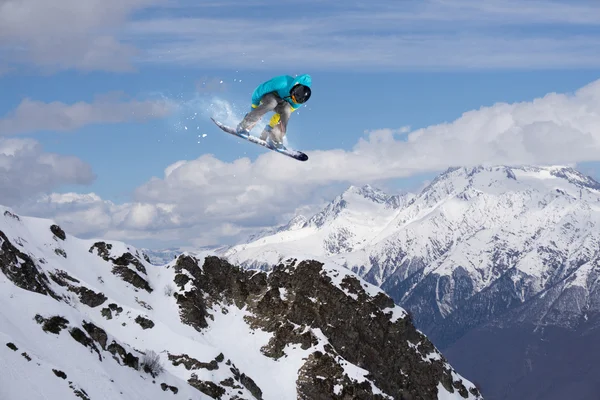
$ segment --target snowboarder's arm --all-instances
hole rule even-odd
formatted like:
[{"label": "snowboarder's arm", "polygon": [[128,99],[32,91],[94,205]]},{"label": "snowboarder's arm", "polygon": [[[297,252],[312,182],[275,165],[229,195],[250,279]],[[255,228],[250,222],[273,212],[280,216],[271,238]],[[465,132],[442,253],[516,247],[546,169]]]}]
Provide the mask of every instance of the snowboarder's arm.
[{"label": "snowboarder's arm", "polygon": [[252,98],[252,107],[255,108],[259,105],[261,99],[265,94],[281,90],[287,88],[288,82],[285,76],[279,76],[272,79],[261,84],[257,87],[253,93]]}]

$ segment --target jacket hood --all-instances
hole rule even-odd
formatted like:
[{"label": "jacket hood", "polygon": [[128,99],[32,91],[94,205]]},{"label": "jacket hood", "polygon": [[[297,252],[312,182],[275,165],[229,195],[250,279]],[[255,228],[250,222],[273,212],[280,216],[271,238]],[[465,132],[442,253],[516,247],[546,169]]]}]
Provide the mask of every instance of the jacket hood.
[{"label": "jacket hood", "polygon": [[309,74],[304,74],[297,77],[296,77],[292,83],[292,87],[297,84],[301,84],[310,87],[312,82],[311,77]]}]

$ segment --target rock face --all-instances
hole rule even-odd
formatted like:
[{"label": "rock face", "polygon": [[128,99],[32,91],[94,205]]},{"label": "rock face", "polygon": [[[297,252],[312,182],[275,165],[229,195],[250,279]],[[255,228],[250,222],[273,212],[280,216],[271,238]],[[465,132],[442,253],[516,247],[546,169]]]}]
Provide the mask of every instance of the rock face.
[{"label": "rock face", "polygon": [[56,298],[57,296],[50,287],[50,282],[47,275],[38,267],[30,256],[24,253],[12,244],[4,232],[0,231],[0,270],[5,275],[17,286],[23,289],[32,291],[46,295],[46,294]]},{"label": "rock face", "polygon": [[[0,386],[9,398],[41,399],[45,392],[64,398],[75,395],[83,398],[188,399],[192,398],[237,399],[482,399],[477,387],[457,373],[425,335],[416,330],[409,315],[386,294],[348,270],[316,261],[285,261],[268,272],[245,270],[213,255],[192,256],[185,253],[167,265],[153,266],[136,249],[119,242],[89,242],[61,233],[50,220],[45,223],[9,213],[0,222],[3,235],[0,283],[0,332],[0,358],[20,372],[0,375]],[[148,285],[114,271],[131,271]],[[68,257],[53,252],[59,244]]]},{"label": "rock face", "polygon": [[[383,393],[393,398],[418,399],[437,399],[439,383],[448,391],[458,393],[463,397],[478,396],[478,391],[460,380],[454,380],[452,371],[428,339],[415,329],[410,319],[384,293],[370,294],[356,277],[326,268],[317,261],[294,262],[277,266],[269,273],[243,270],[215,257],[207,257],[202,267],[193,257],[179,257],[174,269],[179,275],[185,271],[193,277],[191,289],[188,296],[177,296],[182,316],[195,315],[197,319],[185,318],[189,323],[200,331],[209,325],[211,314],[209,310],[217,304],[233,305],[250,311],[252,315],[248,317],[251,327],[274,333],[271,339],[262,349],[263,353],[276,359],[285,358],[285,347],[294,344],[305,350],[316,347],[320,349],[311,354],[298,379],[298,395],[302,398],[311,398],[318,392],[322,398],[344,398],[348,396],[368,395],[384,399]],[[353,384],[344,372],[347,363],[369,372],[366,384],[357,382]]]}]

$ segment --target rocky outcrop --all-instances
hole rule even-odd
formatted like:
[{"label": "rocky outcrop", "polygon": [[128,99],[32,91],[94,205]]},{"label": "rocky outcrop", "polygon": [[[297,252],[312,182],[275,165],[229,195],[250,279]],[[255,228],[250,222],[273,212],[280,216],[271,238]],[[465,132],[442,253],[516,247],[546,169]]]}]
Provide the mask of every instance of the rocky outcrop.
[{"label": "rocky outcrop", "polygon": [[35,317],[36,322],[42,325],[43,332],[48,332],[56,334],[60,334],[61,330],[65,329],[68,326],[69,322],[68,320],[61,316],[53,316],[49,318],[45,318],[38,314]]},{"label": "rocky outcrop", "polygon": [[78,327],[73,328],[68,331],[74,340],[75,340],[85,347],[87,347],[98,355],[99,360],[102,361],[102,357],[99,350],[95,344],[94,340],[87,336],[87,334],[83,330]]},{"label": "rocky outcrop", "polygon": [[83,320],[83,327],[93,340],[100,344],[100,345],[103,350],[107,350],[107,344],[108,336],[103,329],[98,327],[92,323],[89,323]]},{"label": "rocky outcrop", "polygon": [[[358,279],[352,276],[339,276],[339,272],[326,270],[321,263],[314,261],[292,262],[277,266],[269,273],[244,270],[216,257],[207,257],[201,267],[195,257],[181,256],[175,265],[176,279],[190,287],[188,291],[176,295],[183,321],[200,331],[208,325],[213,313],[225,304],[250,310],[247,320],[252,328],[259,328],[272,333],[272,338],[262,350],[265,355],[277,359],[284,356],[286,346],[295,343],[305,350],[324,343],[322,350],[313,352],[301,370],[298,380],[298,394],[304,398],[345,398],[335,391],[338,385],[344,385],[345,395],[358,396],[374,396],[379,389],[394,398],[436,399],[440,382],[450,393],[458,392],[463,398],[480,395],[475,388],[468,389],[461,381],[453,379],[453,373],[443,357],[426,337],[415,329],[410,318],[394,316],[394,304],[391,298],[380,292],[373,296],[367,292]],[[370,372],[362,382],[350,383],[350,378],[342,366],[349,363]],[[314,332],[321,332],[326,339],[325,343]],[[198,382],[194,383],[205,390],[213,390]],[[316,373],[325,380],[316,380]]]},{"label": "rocky outcrop", "polygon": [[177,387],[173,386],[171,386],[165,383],[161,383],[161,387],[163,391],[165,391],[169,390],[175,394],[177,394],[179,389]]},{"label": "rocky outcrop", "polygon": [[0,271],[5,275],[17,286],[23,289],[49,296],[58,299],[59,297],[51,288],[50,282],[47,275],[41,270],[36,265],[32,258],[15,247],[10,241],[4,232],[0,231]]},{"label": "rocky outcrop", "polygon": [[192,374],[192,378],[188,379],[188,383],[193,387],[197,389],[201,392],[209,396],[214,399],[220,399],[222,395],[226,394],[226,390],[219,385],[211,381],[206,381],[198,379],[198,375]]},{"label": "rocky outcrop", "polygon": [[151,293],[153,290],[149,283],[137,273],[131,269],[125,266],[116,266],[112,269],[112,273],[117,276],[120,276],[122,280],[132,285],[137,288],[145,290]]},{"label": "rocky outcrop", "polygon": [[138,315],[135,320],[135,322],[139,324],[143,329],[150,329],[154,327],[154,325],[155,325],[153,321],[149,319]]},{"label": "rocky outcrop", "polygon": [[223,362],[223,356],[221,353],[216,359],[212,360],[208,363],[202,362],[185,354],[177,355],[169,354],[168,358],[174,366],[183,365],[188,370],[195,370],[203,368],[209,370],[215,370],[219,368],[218,363]]},{"label": "rocky outcrop", "polygon": [[[322,398],[335,399],[358,398],[396,398],[435,399],[439,391],[455,393],[452,398],[480,399],[475,389],[451,368],[425,337],[413,328],[411,319],[382,292],[345,270],[312,261],[303,262],[287,261],[268,272],[250,271],[232,265],[217,257],[195,258],[185,254],[167,265],[153,266],[137,251],[122,243],[96,242],[91,248],[88,241],[66,235],[58,225],[47,224],[51,232],[39,229],[39,222],[5,216],[8,231],[14,237],[0,236],[2,270],[10,280],[0,280],[1,292],[6,294],[0,319],[9,319],[16,327],[5,332],[5,354],[34,369],[55,376],[43,385],[67,385],[77,398],[89,398],[80,370],[94,371],[113,384],[94,386],[93,397],[102,386],[114,391],[102,394],[112,397],[131,384],[131,393],[155,390],[157,395],[189,398],[206,397],[224,400],[287,398]],[[32,348],[18,333],[30,328],[32,318],[41,330],[34,337],[40,341]],[[33,388],[26,397],[44,390],[37,382],[36,371],[14,384],[31,383]],[[49,347],[42,358],[35,349],[53,345],[59,339],[61,348]],[[126,380],[113,367],[118,364],[129,373]],[[63,242],[69,253],[58,251],[57,243]],[[171,316],[174,303],[180,318]],[[153,284],[166,289],[156,294]],[[29,290],[15,290],[12,283]],[[66,349],[74,356],[64,359]],[[128,284],[121,283],[110,274],[114,274]],[[25,319],[20,314],[21,310],[29,314]]]},{"label": "rocky outcrop", "polygon": [[58,226],[59,225],[54,224],[52,225],[51,225],[50,229],[55,236],[59,239],[64,241],[65,239],[66,241],[66,235],[63,229]]},{"label": "rocky outcrop", "polygon": [[75,285],[81,282],[80,281],[72,277],[66,272],[61,270],[59,270],[49,274],[51,279],[62,287],[66,287],[70,291],[79,295],[79,298],[82,303],[92,308],[102,305],[108,298],[102,293],[96,292],[86,287]]},{"label": "rocky outcrop", "polygon": [[101,310],[101,315],[105,317],[105,318],[109,320],[113,318],[113,316],[112,312],[115,312],[115,316],[119,316],[120,313],[123,312],[123,308],[119,306],[115,303],[110,303],[109,305]]},{"label": "rocky outcrop", "polygon": [[142,262],[136,257],[131,254],[132,253],[127,252],[119,257],[112,260],[115,265],[124,266],[134,265],[137,271],[142,273],[147,274],[146,270]]},{"label": "rocky outcrop", "polygon": [[[113,274],[120,277],[126,282],[137,288],[145,290],[151,293],[153,290],[148,281],[139,274],[147,275],[146,269],[139,256],[135,256],[129,252],[125,252],[118,257],[113,257],[111,253],[113,246],[111,243],[101,242],[96,242],[89,248],[89,252],[97,255],[106,261],[111,262],[114,266],[112,270]],[[137,272],[130,268],[129,269],[130,264],[134,266]],[[147,260],[147,255],[143,258]]]}]

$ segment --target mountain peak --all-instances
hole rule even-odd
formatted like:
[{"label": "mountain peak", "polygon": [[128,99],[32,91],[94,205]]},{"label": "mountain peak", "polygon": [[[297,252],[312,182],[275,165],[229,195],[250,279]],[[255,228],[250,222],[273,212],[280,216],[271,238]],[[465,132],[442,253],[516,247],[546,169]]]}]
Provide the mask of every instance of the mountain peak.
[{"label": "mountain peak", "polygon": [[368,184],[360,186],[351,185],[341,196],[343,198],[347,198],[354,195],[360,196],[366,199],[373,201],[377,203],[384,203],[388,201],[391,196],[380,190],[375,188]]},{"label": "mountain peak", "polygon": [[351,185],[340,195],[336,197],[321,211],[313,216],[307,223],[307,225],[312,225],[316,227],[320,227],[336,219],[346,210],[350,210],[350,213],[356,212],[360,213],[369,212],[373,212],[383,207],[385,209],[397,209],[404,203],[399,195],[390,195],[367,184],[362,186]]},{"label": "mountain peak", "polygon": [[516,179],[517,174],[526,174],[533,178],[544,179],[550,176],[557,178],[563,178],[575,184],[581,184],[587,187],[598,189],[600,184],[592,178],[584,175],[572,167],[565,165],[553,165],[543,166],[523,165],[515,166],[503,165],[485,166],[480,165],[473,167],[451,167],[439,175],[436,180],[448,179],[461,177],[468,178],[487,173],[498,173],[503,174],[509,179]]},{"label": "mountain peak", "polygon": [[484,167],[480,165],[473,167],[452,167],[437,176],[420,194],[434,201],[441,201],[445,196],[454,195],[470,190],[481,192],[493,191],[496,193],[522,190],[526,188],[542,191],[557,191],[574,195],[581,190],[599,192],[600,184],[592,178],[584,175],[571,167],[559,165],[545,166],[511,166],[501,165]]}]

